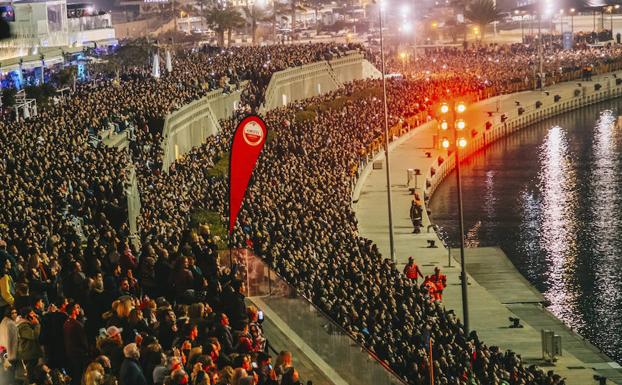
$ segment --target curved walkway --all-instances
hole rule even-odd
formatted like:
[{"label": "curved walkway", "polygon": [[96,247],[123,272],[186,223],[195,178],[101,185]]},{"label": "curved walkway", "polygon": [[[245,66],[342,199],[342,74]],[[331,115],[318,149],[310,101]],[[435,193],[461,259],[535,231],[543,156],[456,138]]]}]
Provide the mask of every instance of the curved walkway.
[{"label": "curved walkway", "polygon": [[[580,337],[567,329],[539,304],[544,299],[517,271],[499,248],[467,249],[466,258],[468,262],[470,325],[488,345],[497,345],[504,349],[511,349],[520,354],[527,363],[541,363],[542,353],[540,339],[540,328],[553,328],[557,334],[562,335],[563,355],[553,367],[542,367],[546,370],[552,369],[567,379],[567,384],[585,385],[594,384],[593,375],[598,372],[622,384],[622,371],[618,365]],[[408,187],[414,187],[414,183],[407,184],[407,169],[420,169],[422,174],[417,181],[417,190],[422,197],[424,189],[429,195],[453,166],[451,158],[439,167],[438,156],[447,157],[447,152],[434,148],[433,138],[437,133],[436,122],[430,122],[416,128],[392,144],[391,155],[391,174],[393,185],[393,210],[396,256],[399,270],[403,267],[411,254],[425,274],[432,274],[435,266],[440,266],[449,279],[444,295],[445,306],[461,316],[462,312],[458,263],[453,259],[448,267],[448,251],[434,232],[427,233],[426,229],[430,222],[426,214],[421,234],[413,234],[409,214],[412,197]],[[563,83],[547,88],[547,92],[531,91],[492,98],[470,105],[465,118],[469,131],[475,127],[479,133],[469,140],[474,147],[466,150],[472,152],[489,142],[527,125],[526,116],[531,115],[540,120],[558,113],[618,95],[622,92],[622,85],[616,85],[612,74],[604,74],[580,85],[576,82]],[[359,234],[373,240],[385,256],[389,256],[388,218],[386,204],[386,187],[385,170],[373,170],[369,162],[356,185],[353,205],[359,224]],[[519,329],[510,329],[508,318],[518,316],[526,327]],[[527,111],[518,117],[516,101]],[[434,240],[439,248],[427,248],[428,240]],[[489,130],[484,129],[488,120],[496,126]],[[543,107],[535,110],[536,100],[543,101]],[[506,124],[501,124],[501,112],[508,117]],[[594,86],[598,82],[604,87],[596,93]],[[581,96],[574,96],[577,89],[583,90]],[[436,170],[434,178],[430,174],[431,166]],[[562,98],[556,103],[553,99],[555,94]],[[381,151],[374,159],[384,159]],[[488,111],[501,111],[490,116]],[[454,257],[459,258],[459,254],[454,251]]]}]

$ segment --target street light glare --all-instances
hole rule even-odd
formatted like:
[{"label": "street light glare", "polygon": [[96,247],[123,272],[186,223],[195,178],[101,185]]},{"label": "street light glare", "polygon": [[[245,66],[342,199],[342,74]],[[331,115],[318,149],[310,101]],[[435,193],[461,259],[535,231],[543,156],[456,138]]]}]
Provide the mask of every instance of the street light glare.
[{"label": "street light glare", "polygon": [[466,106],[463,102],[459,102],[456,107],[456,112],[460,113],[464,113],[466,110]]},{"label": "street light glare", "polygon": [[448,149],[450,144],[449,140],[447,138],[443,138],[442,142],[441,143],[441,144],[443,148]]},{"label": "street light glare", "polygon": [[410,10],[410,9],[409,5],[405,4],[401,7],[402,16],[405,16],[409,14]]},{"label": "street light glare", "polygon": [[462,137],[458,139],[458,146],[462,148],[466,147],[467,143],[467,140],[464,138]]},{"label": "street light glare", "polygon": [[447,121],[443,120],[440,124],[440,128],[443,130],[447,130],[448,129],[448,125]]},{"label": "street light glare", "polygon": [[448,113],[449,111],[449,107],[447,103],[443,103],[440,108],[441,113],[444,114]]},{"label": "street light glare", "polygon": [[456,129],[459,130],[463,130],[466,126],[466,122],[462,119],[458,119],[460,120],[457,120],[455,124],[456,124]]}]

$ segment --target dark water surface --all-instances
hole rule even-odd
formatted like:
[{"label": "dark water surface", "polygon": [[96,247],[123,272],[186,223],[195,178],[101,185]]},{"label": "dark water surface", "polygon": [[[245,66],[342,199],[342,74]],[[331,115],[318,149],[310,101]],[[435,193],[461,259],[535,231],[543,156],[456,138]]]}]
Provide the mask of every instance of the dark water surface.
[{"label": "dark water surface", "polygon": [[[500,246],[519,270],[550,302],[549,310],[576,331],[617,361],[622,363],[622,129],[613,127],[622,108],[622,99],[599,104],[553,118],[525,129],[499,141],[462,164],[465,229],[468,246]],[[457,245],[458,234],[455,174],[451,174],[436,191],[431,202],[432,220],[444,230],[452,244]]]}]

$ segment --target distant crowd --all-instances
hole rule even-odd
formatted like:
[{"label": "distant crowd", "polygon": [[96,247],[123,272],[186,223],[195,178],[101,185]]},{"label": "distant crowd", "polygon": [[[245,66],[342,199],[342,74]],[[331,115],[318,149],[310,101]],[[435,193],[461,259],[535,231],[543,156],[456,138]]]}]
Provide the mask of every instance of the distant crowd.
[{"label": "distant crowd", "polygon": [[[302,383],[291,354],[282,347],[274,351],[262,330],[259,308],[245,304],[242,264],[222,262],[219,256],[220,239],[209,225],[192,223],[189,216],[198,209],[213,212],[227,222],[227,177],[209,171],[227,153],[237,121],[260,105],[272,72],[363,49],[356,45],[308,44],[219,50],[210,47],[176,56],[173,73],[154,80],[148,68],[124,68],[117,84],[113,76],[98,75],[55,105],[42,109],[36,117],[16,122],[7,112],[0,121],[0,202],[0,313],[0,345],[4,350],[0,382],[24,384],[162,384],[285,385]],[[565,382],[557,375],[523,363],[518,354],[487,345],[473,332],[465,334],[460,319],[442,305],[442,296],[427,285],[420,286],[384,257],[372,241],[360,236],[351,206],[351,179],[382,133],[382,94],[379,80],[364,80],[346,84],[342,89],[268,112],[265,118],[273,133],[262,154],[242,208],[231,244],[238,248],[250,248],[288,282],[409,383],[428,383],[431,372],[438,384],[508,384],[561,385]],[[512,90],[509,84],[526,83],[525,59],[534,53],[514,47],[428,52],[425,61],[410,63],[405,77],[388,80],[389,125],[401,125],[408,117],[426,117],[439,100],[456,97],[479,99],[489,94]],[[161,127],[165,115],[217,88],[227,92],[244,86],[240,108],[232,118],[221,122],[221,131],[162,172]],[[617,48],[551,53],[548,69],[564,62],[571,67],[592,59],[596,65],[616,61]],[[129,234],[125,194],[131,169],[136,171],[142,203],[138,235]],[[93,140],[105,130],[133,132],[129,151],[112,150]],[[432,342],[432,368],[428,355]]]}]

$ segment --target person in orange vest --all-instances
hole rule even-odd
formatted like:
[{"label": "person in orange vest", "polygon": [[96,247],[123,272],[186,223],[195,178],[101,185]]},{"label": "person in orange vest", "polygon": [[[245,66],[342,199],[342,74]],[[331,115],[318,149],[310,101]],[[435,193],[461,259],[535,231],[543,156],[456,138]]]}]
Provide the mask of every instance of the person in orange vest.
[{"label": "person in orange vest", "polygon": [[436,266],[434,270],[434,275],[430,276],[430,280],[435,284],[437,293],[439,300],[442,300],[442,296],[444,288],[446,287],[446,283],[447,279],[446,275],[440,273],[440,269]]},{"label": "person in orange vest", "polygon": [[417,282],[419,275],[422,279],[424,277],[421,271],[418,266],[414,261],[412,256],[410,256],[408,260],[408,262],[405,266],[403,272],[406,276],[408,278],[412,281],[413,281]]},{"label": "person in orange vest", "polygon": [[442,300],[439,293],[438,289],[436,285],[430,276],[425,276],[424,282],[423,282],[422,286],[427,289],[431,300],[434,301],[438,301]]}]

